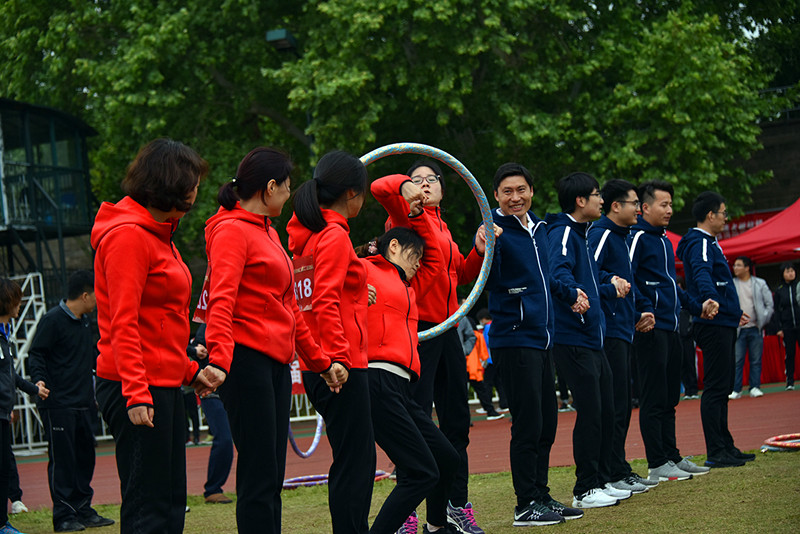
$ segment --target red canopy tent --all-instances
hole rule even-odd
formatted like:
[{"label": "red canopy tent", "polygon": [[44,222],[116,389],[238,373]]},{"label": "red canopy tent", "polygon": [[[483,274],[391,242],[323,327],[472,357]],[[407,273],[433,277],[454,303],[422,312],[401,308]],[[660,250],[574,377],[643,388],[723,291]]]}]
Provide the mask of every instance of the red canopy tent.
[{"label": "red canopy tent", "polygon": [[781,212],[755,227],[734,237],[720,241],[720,245],[730,263],[738,256],[748,256],[757,264],[771,264],[800,259],[800,199]]},{"label": "red canopy tent", "polygon": [[666,234],[672,245],[675,259],[676,274],[680,276],[684,276],[683,264],[681,260],[677,257],[677,247],[682,237],[682,236],[676,233],[666,230]]}]

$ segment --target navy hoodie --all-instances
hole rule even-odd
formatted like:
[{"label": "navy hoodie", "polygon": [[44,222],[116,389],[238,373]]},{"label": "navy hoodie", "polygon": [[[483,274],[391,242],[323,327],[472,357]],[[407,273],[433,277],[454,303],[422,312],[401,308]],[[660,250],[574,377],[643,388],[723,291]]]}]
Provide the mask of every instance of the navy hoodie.
[{"label": "navy hoodie", "polygon": [[616,275],[631,283],[631,290],[624,298],[620,298],[602,299],[602,308],[605,314],[606,326],[606,337],[632,342],[635,330],[635,325],[641,315],[635,311],[636,290],[627,241],[629,226],[619,226],[604,214],[599,220],[592,224],[588,231],[588,241],[599,270],[601,278],[610,278]]},{"label": "navy hoodie", "polygon": [[504,215],[498,208],[493,214],[494,222],[503,229],[503,233],[497,238],[492,266],[485,286],[489,293],[489,309],[492,319],[491,336],[487,336],[490,349],[506,347],[522,347],[545,350],[553,346],[554,320],[553,301],[549,288],[550,271],[547,248],[548,244],[545,223],[528,210],[527,215],[534,224],[533,235],[524,227],[517,217]]},{"label": "navy hoodie", "polygon": [[[607,298],[616,297],[616,288],[606,280],[601,283],[598,267],[590,250],[586,235],[590,223],[577,223],[564,212],[556,214],[548,214],[545,219],[548,225],[549,256],[551,264],[551,291],[555,298],[554,308],[556,316],[555,343],[562,345],[579,346],[601,351],[604,342],[605,320],[601,305],[600,297]],[[590,309],[582,315],[572,311],[571,306],[577,299],[577,288],[582,289],[589,298]]]},{"label": "navy hoodie", "polygon": [[677,250],[679,258],[683,261],[686,274],[687,290],[690,296],[702,302],[710,298],[718,302],[720,306],[717,316],[711,320],[701,319],[698,313],[692,312],[694,321],[721,326],[738,327],[742,312],[730,268],[717,239],[699,228],[691,228],[679,243]]}]

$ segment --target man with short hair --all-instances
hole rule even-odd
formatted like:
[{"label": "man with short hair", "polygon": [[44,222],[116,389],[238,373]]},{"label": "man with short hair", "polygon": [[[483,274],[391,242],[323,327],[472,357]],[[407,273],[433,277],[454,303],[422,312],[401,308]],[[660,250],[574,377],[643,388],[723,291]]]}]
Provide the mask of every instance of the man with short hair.
[{"label": "man with short hair", "polygon": [[[549,455],[556,434],[557,414],[553,366],[551,352],[554,330],[554,313],[549,279],[551,273],[547,250],[548,242],[544,223],[530,210],[534,192],[532,176],[525,167],[516,163],[505,163],[498,168],[494,178],[494,195],[500,207],[493,212],[495,226],[503,231],[498,232],[493,262],[486,286],[489,293],[489,310],[492,320],[487,342],[512,415],[510,458],[512,479],[517,501],[514,513],[514,526],[550,525],[582,517],[584,512],[563,505],[550,496],[548,484]],[[486,239],[482,226],[475,240]]]},{"label": "man with short hair", "polygon": [[606,182],[601,190],[604,215],[588,229],[588,241],[601,278],[619,277],[631,284],[632,290],[625,298],[602,299],[602,305],[606,326],[604,345],[603,349],[611,370],[614,407],[614,422],[611,438],[611,455],[600,466],[602,479],[617,489],[630,491],[635,494],[642,493],[659,483],[641,477],[634,473],[626,459],[625,446],[632,410],[631,371],[632,345],[636,325],[643,317],[653,320],[652,312],[639,313],[635,309],[636,291],[634,286],[627,239],[631,226],[636,224],[640,204],[635,186],[628,181],[617,179]]},{"label": "man with short hair", "polygon": [[100,516],[91,506],[93,491],[90,485],[95,467],[95,441],[91,416],[94,403],[93,370],[95,362],[93,337],[88,316],[96,307],[93,272],[84,270],[75,272],[69,279],[67,299],[47,312],[38,323],[29,353],[28,363],[32,381],[51,390],[49,397],[38,404],[48,443],[48,479],[53,505],[53,523],[55,532],[70,532],[114,524],[113,520]]},{"label": "man with short hair", "polygon": [[697,299],[713,299],[719,303],[718,314],[711,318],[697,316],[693,313],[693,329],[696,342],[703,352],[704,390],[701,400],[701,416],[707,450],[707,466],[715,468],[743,466],[746,461],[755,460],[755,455],[742,453],[735,445],[728,427],[728,395],[733,386],[734,348],[737,327],[747,324],[749,317],[742,312],[728,263],[717,240],[725,225],[727,218],[727,211],[724,198],[716,192],[706,191],[697,196],[691,211],[697,223],[680,241],[677,252],[684,265],[688,293]]},{"label": "man with short hair", "polygon": [[654,314],[654,326],[648,329],[643,318],[637,325],[633,343],[639,378],[640,402],[639,422],[649,468],[647,477],[654,481],[685,480],[708,472],[708,468],[696,465],[681,456],[677,446],[675,427],[675,410],[680,398],[680,386],[682,350],[679,329],[679,315],[682,305],[699,314],[712,311],[714,306],[710,300],[701,307],[690,299],[677,285],[673,247],[666,234],[666,228],[671,220],[673,188],[668,182],[653,180],[640,185],[638,195],[641,202],[641,214],[630,235],[630,255],[637,288],[637,310]]},{"label": "man with short hair", "polygon": [[600,298],[614,299],[627,293],[630,286],[623,278],[609,276],[602,280],[587,240],[587,232],[591,221],[600,217],[603,201],[597,180],[589,174],[576,171],[558,181],[558,197],[562,213],[547,215],[549,251],[551,266],[551,289],[554,296],[555,330],[553,354],[559,369],[563,373],[572,392],[577,415],[573,433],[573,454],[576,465],[576,480],[573,490],[573,506],[577,508],[590,508],[611,506],[631,496],[631,491],[616,489],[604,480],[599,467],[610,459],[614,416],[612,374],[607,358],[603,352],[605,324]]},{"label": "man with short hair", "polygon": [[752,274],[754,263],[748,256],[738,256],[733,265],[734,281],[741,308],[752,320],[738,329],[735,345],[735,369],[734,386],[729,398],[738,400],[741,396],[745,355],[749,353],[750,366],[749,381],[749,393],[751,397],[762,397],[763,393],[760,388],[761,382],[761,359],[763,351],[763,329],[769,322],[773,314],[774,306],[772,295],[765,280]]}]

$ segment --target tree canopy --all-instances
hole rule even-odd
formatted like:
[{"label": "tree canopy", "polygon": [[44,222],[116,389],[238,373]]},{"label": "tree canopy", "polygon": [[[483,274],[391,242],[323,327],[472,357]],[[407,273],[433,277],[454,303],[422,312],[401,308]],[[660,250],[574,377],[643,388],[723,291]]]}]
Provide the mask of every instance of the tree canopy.
[{"label": "tree canopy", "polygon": [[[437,0],[342,0],[289,2],[244,0],[190,0],[179,2],[84,0],[7,0],[0,9],[0,92],[6,97],[62,109],[82,118],[100,132],[91,145],[93,188],[99,200],[117,201],[124,170],[141,145],[160,135],[179,139],[200,151],[213,169],[179,235],[186,253],[202,255],[202,225],[216,207],[216,189],[233,175],[242,156],[258,144],[287,148],[297,165],[293,186],[307,179],[318,156],[336,147],[360,155],[385,144],[404,141],[426,143],[450,152],[475,174],[491,199],[492,173],[504,161],[518,161],[531,169],[536,183],[535,211],[542,213],[556,208],[554,182],[572,170],[587,171],[599,179],[624,178],[636,183],[657,177],[674,183],[677,206],[704,188],[721,190],[734,211],[747,203],[750,189],[768,176],[747,174],[741,165],[758,147],[759,121],[785,104],[760,92],[775,83],[798,86],[797,45],[788,53],[785,47],[797,42],[798,1],[692,2],[672,0],[639,0],[635,2],[520,0]],[[457,240],[466,244],[481,218],[469,191],[454,174],[447,177],[446,216]],[[353,240],[363,243],[382,229],[383,211],[373,202],[354,225]],[[299,39],[296,53],[276,51],[265,39],[266,30],[287,28]],[[382,159],[369,167],[371,176],[405,171],[413,156]]]}]

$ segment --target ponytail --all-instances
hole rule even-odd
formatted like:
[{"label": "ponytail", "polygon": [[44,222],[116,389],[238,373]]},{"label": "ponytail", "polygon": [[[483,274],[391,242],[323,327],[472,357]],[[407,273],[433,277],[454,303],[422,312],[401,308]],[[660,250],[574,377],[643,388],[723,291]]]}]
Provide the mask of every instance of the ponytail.
[{"label": "ponytail", "polygon": [[293,169],[293,164],[288,154],[279,149],[270,147],[257,147],[249,152],[242,160],[238,166],[236,175],[232,180],[221,187],[218,193],[217,199],[220,205],[228,210],[233,209],[239,200],[248,200],[257,194],[264,195],[270,181],[273,180],[280,185],[290,178],[290,174]]},{"label": "ponytail", "polygon": [[240,198],[234,190],[236,183],[236,178],[233,178],[232,181],[225,183],[219,190],[217,197],[218,203],[224,208],[229,210],[233,209],[236,203]]},{"label": "ponytail", "polygon": [[327,224],[321,211],[318,197],[317,184],[317,180],[310,180],[300,186],[295,193],[293,201],[293,208],[299,222],[304,226],[313,232],[319,232],[327,226]]}]

